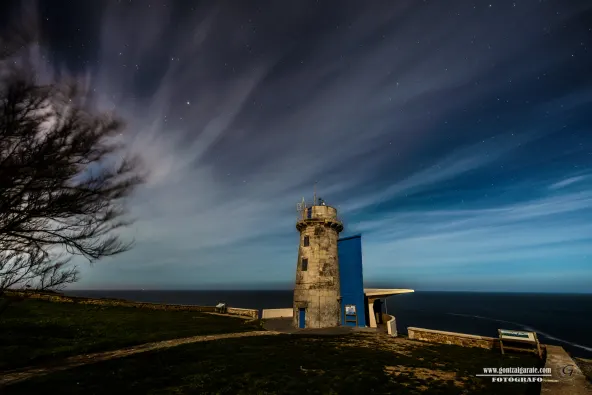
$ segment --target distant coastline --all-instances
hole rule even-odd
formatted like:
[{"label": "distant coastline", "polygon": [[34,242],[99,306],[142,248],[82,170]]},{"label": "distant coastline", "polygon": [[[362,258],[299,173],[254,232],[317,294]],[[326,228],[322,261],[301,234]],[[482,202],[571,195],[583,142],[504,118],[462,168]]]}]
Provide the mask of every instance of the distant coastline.
[{"label": "distant coastline", "polygon": [[[589,336],[592,331],[592,294],[524,293],[495,293],[456,291],[420,291],[413,294],[398,295],[387,299],[386,310],[396,316],[399,333],[405,334],[407,327],[411,326],[488,336],[496,336],[498,329],[532,330],[537,332],[542,342],[562,346],[574,356],[592,359],[592,340]],[[103,297],[143,302],[194,305],[213,305],[223,300],[233,307],[258,309],[291,307],[292,303],[292,290],[233,291],[227,290],[217,291],[141,290],[65,290],[63,294],[99,298]]]}]

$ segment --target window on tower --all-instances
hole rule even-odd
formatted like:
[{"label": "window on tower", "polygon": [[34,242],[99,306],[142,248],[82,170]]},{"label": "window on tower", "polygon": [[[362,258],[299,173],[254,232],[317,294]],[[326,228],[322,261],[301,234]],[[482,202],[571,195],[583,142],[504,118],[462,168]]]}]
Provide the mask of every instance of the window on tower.
[{"label": "window on tower", "polygon": [[303,242],[303,246],[306,247],[310,246],[309,245],[309,236],[304,236]]},{"label": "window on tower", "polygon": [[308,259],[306,258],[302,258],[301,269],[303,271],[307,271],[308,263]]}]

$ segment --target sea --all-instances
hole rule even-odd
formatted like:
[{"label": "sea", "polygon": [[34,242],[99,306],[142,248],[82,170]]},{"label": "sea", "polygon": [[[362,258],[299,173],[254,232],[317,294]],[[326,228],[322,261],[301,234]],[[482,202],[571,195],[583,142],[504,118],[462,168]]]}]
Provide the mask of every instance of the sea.
[{"label": "sea", "polygon": [[[592,358],[592,294],[551,294],[452,292],[416,292],[391,296],[386,299],[386,312],[396,317],[398,333],[407,334],[407,327],[417,327],[495,337],[499,336],[497,329],[535,331],[542,343],[562,346],[574,357]],[[293,292],[289,290],[273,291],[214,291],[96,290],[89,291],[77,290],[63,292],[68,295],[98,298],[102,297],[124,299],[132,301],[192,305],[213,305],[222,301],[233,307],[259,309],[292,307]]]}]

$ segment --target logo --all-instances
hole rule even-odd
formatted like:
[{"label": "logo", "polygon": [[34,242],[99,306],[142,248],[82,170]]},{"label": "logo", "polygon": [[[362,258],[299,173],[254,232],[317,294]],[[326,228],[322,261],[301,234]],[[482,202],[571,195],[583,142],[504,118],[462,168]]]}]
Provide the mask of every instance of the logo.
[{"label": "logo", "polygon": [[567,365],[563,367],[561,371],[562,376],[572,376],[574,372],[574,365]]}]

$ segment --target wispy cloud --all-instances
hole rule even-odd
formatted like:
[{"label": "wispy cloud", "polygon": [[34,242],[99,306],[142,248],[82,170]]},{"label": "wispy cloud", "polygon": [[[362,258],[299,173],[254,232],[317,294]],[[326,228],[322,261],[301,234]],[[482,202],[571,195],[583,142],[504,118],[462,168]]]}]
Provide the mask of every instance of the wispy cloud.
[{"label": "wispy cloud", "polygon": [[552,184],[548,187],[551,189],[558,189],[563,188],[575,183],[585,180],[588,177],[585,175],[579,175],[581,176],[576,176],[567,178]]},{"label": "wispy cloud", "polygon": [[351,211],[363,209],[373,204],[377,204],[402,195],[417,192],[427,188],[432,188],[439,183],[460,177],[496,161],[502,160],[505,155],[523,144],[534,140],[538,135],[524,133],[518,137],[503,141],[493,139],[481,141],[473,145],[455,151],[434,163],[426,169],[420,170],[399,181],[394,180],[393,184],[382,191],[357,198],[356,201],[345,205],[345,209]]},{"label": "wispy cloud", "polygon": [[[527,40],[540,34],[533,24],[518,29],[524,40],[495,40],[496,18],[484,18],[481,22],[489,25],[496,51],[485,53],[469,45],[473,24],[455,24],[436,17],[438,7],[423,12],[398,6],[382,13],[381,23],[372,23],[375,13],[355,19],[344,33],[340,28],[326,29],[298,59],[283,60],[289,55],[280,47],[269,47],[257,56],[225,57],[215,53],[215,48],[242,51],[249,39],[221,32],[228,24],[243,17],[219,5],[201,10],[185,24],[171,29],[168,12],[143,8],[138,18],[147,22],[152,43],[163,43],[166,37],[191,38],[187,40],[170,40],[165,70],[151,97],[140,100],[127,85],[139,75],[134,66],[144,67],[154,45],[134,33],[119,9],[113,6],[105,15],[99,78],[105,96],[117,97],[116,105],[131,121],[133,149],[143,154],[153,173],[150,184],[134,203],[133,210],[139,220],[135,231],[139,246],[127,256],[145,257],[158,246],[150,265],[187,270],[187,262],[200,269],[201,278],[221,279],[215,268],[228,267],[236,278],[274,277],[290,282],[295,254],[292,204],[320,178],[324,198],[343,199],[339,207],[346,216],[380,203],[433,188],[440,183],[455,180],[505,160],[514,151],[544,135],[549,129],[517,133],[511,138],[500,138],[504,130],[465,142],[464,146],[427,160],[392,179],[384,189],[365,182],[368,175],[408,163],[410,155],[419,155],[426,141],[434,137],[434,128],[455,112],[494,92],[501,80],[519,77],[514,73],[483,81],[483,76],[490,72],[491,62],[518,57]],[[425,210],[415,213],[399,212],[375,223],[376,239],[368,235],[367,267],[406,266],[476,265],[486,261],[538,256],[544,245],[581,239],[588,230],[587,224],[567,225],[556,236],[552,229],[531,230],[535,219],[589,207],[590,196],[577,194],[473,211]],[[481,61],[468,67],[462,57],[451,58],[450,53],[464,53],[466,57],[480,55]],[[544,69],[544,62],[521,63],[514,70]],[[268,241],[278,234],[283,247],[274,255]],[[134,258],[125,271],[142,270],[145,259]],[[371,45],[360,45],[366,37],[375,37],[382,27],[385,36]],[[436,27],[430,31],[416,28],[431,16]],[[408,14],[394,32],[392,23],[407,9]],[[215,69],[225,69],[223,81],[215,78]],[[291,68],[289,73],[278,74],[277,67]],[[394,254],[398,259],[394,263],[383,258]],[[259,267],[261,276],[249,275]],[[431,49],[429,59],[420,54]],[[544,248],[551,254],[556,246]]]},{"label": "wispy cloud", "polygon": [[[131,201],[132,214],[139,220],[127,233],[138,241],[134,250],[85,271],[79,287],[104,284],[182,284],[186,287],[218,283],[292,282],[296,257],[295,204],[303,195],[312,195],[312,183],[319,181],[319,194],[346,216],[348,230],[365,232],[365,263],[369,278],[383,276],[387,267],[396,281],[398,270],[449,266],[480,267],[517,258],[534,259],[538,256],[587,256],[588,248],[581,244],[592,231],[583,219],[589,213],[591,198],[586,179],[570,170],[553,170],[554,176],[527,170],[540,166],[527,147],[544,146],[557,130],[565,126],[564,112],[576,110],[589,99],[583,91],[542,94],[547,73],[571,59],[575,49],[562,46],[547,48],[547,32],[581,11],[572,7],[561,14],[547,4],[479,6],[461,2],[456,4],[399,2],[383,7],[335,7],[314,3],[308,7],[267,4],[263,13],[222,3],[176,8],[166,2],[152,1],[151,6],[113,2],[103,10],[96,61],[88,81],[103,108],[114,109],[128,120],[128,131],[122,138],[143,158],[150,173],[149,181]],[[516,93],[530,90],[524,84],[535,81],[537,97],[522,97]],[[540,119],[541,115],[556,116],[553,122]],[[397,204],[416,204],[414,211]],[[458,209],[460,200],[470,208]],[[428,193],[434,198],[419,202]]]},{"label": "wispy cloud", "polygon": [[534,271],[589,270],[592,259],[592,226],[589,220],[592,216],[592,194],[589,190],[560,196],[545,196],[542,189],[540,198],[493,208],[458,210],[437,209],[412,212],[401,212],[389,217],[359,224],[358,229],[365,233],[366,251],[365,258],[374,262],[370,272],[372,276],[406,276],[410,273],[420,273],[428,271],[435,274],[442,270],[451,274],[473,273],[483,276],[496,273],[496,267],[505,272],[527,276]]}]

